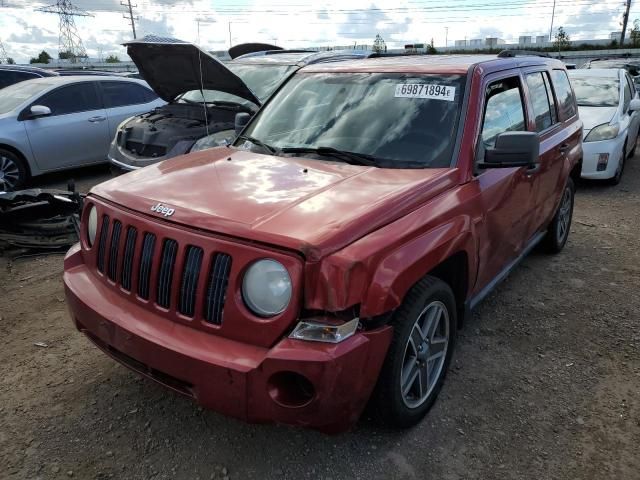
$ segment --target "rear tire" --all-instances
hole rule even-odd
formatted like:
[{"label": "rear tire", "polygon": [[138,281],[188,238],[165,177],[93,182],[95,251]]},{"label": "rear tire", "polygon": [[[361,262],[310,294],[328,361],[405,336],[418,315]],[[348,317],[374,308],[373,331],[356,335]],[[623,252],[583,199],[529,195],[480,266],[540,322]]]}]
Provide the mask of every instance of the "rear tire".
[{"label": "rear tire", "polygon": [[0,191],[5,190],[7,191],[18,190],[25,184],[29,176],[27,168],[23,160],[16,154],[8,150],[0,149]]},{"label": "rear tire", "polygon": [[452,355],[455,343],[457,322],[455,297],[450,287],[444,282],[434,277],[427,276],[415,285],[408,293],[403,303],[396,312],[393,319],[393,338],[369,405],[372,415],[381,423],[388,426],[405,428],[415,425],[424,417],[435,401],[443,383]]},{"label": "rear tire", "polygon": [[543,240],[543,248],[549,253],[559,253],[564,247],[567,241],[571,225],[574,204],[575,188],[573,180],[568,178],[559,204],[556,212],[550,223],[546,234]]}]

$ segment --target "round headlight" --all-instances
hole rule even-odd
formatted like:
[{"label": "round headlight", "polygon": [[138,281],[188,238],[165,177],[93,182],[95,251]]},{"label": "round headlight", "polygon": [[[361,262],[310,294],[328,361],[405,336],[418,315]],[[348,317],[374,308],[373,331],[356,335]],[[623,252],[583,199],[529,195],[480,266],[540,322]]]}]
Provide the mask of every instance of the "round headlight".
[{"label": "round headlight", "polygon": [[245,275],[243,280],[242,291],[244,302],[251,311],[257,315],[263,317],[272,317],[281,313],[286,309],[290,301],[292,293],[291,279],[287,270],[282,264],[274,260],[268,259],[264,259],[256,262],[250,266]]},{"label": "round headlight", "polygon": [[88,216],[87,227],[87,237],[88,245],[91,247],[94,243],[96,237],[97,227],[97,212],[96,207],[92,205]]}]

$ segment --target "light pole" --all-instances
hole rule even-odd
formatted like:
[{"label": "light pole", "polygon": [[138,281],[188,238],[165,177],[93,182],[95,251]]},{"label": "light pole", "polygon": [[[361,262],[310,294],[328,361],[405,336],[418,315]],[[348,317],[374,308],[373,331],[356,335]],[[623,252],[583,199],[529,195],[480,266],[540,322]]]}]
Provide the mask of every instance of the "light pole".
[{"label": "light pole", "polygon": [[448,48],[448,33],[449,27],[445,27],[445,48]]},{"label": "light pole", "polygon": [[551,42],[553,38],[553,30],[554,18],[555,14],[556,0],[554,0],[553,5],[551,23],[549,38],[550,43]]},{"label": "light pole", "polygon": [[214,19],[198,17],[196,18],[197,26],[197,44],[200,44],[200,23],[214,23],[217,21]]}]

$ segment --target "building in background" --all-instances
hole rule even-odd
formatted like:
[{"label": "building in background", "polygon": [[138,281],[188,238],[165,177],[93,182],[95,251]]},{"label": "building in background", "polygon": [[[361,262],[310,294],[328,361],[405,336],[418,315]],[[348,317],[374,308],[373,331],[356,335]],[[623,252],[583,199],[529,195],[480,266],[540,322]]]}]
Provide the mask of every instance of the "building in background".
[{"label": "building in background", "polygon": [[532,37],[530,36],[520,36],[519,39],[518,44],[521,45],[528,45],[532,44]]}]

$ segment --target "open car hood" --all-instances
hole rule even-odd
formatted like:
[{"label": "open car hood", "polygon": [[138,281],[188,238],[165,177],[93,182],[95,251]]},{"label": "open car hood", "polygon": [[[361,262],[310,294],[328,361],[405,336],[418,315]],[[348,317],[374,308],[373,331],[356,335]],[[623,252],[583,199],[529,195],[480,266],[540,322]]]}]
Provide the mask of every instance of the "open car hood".
[{"label": "open car hood", "polygon": [[127,47],[127,52],[138,68],[143,77],[159,97],[168,102],[172,101],[178,96],[188,91],[202,89],[219,91],[234,95],[260,105],[260,101],[242,80],[217,59],[195,45],[175,39],[147,36],[140,40],[135,40],[122,44]]}]

